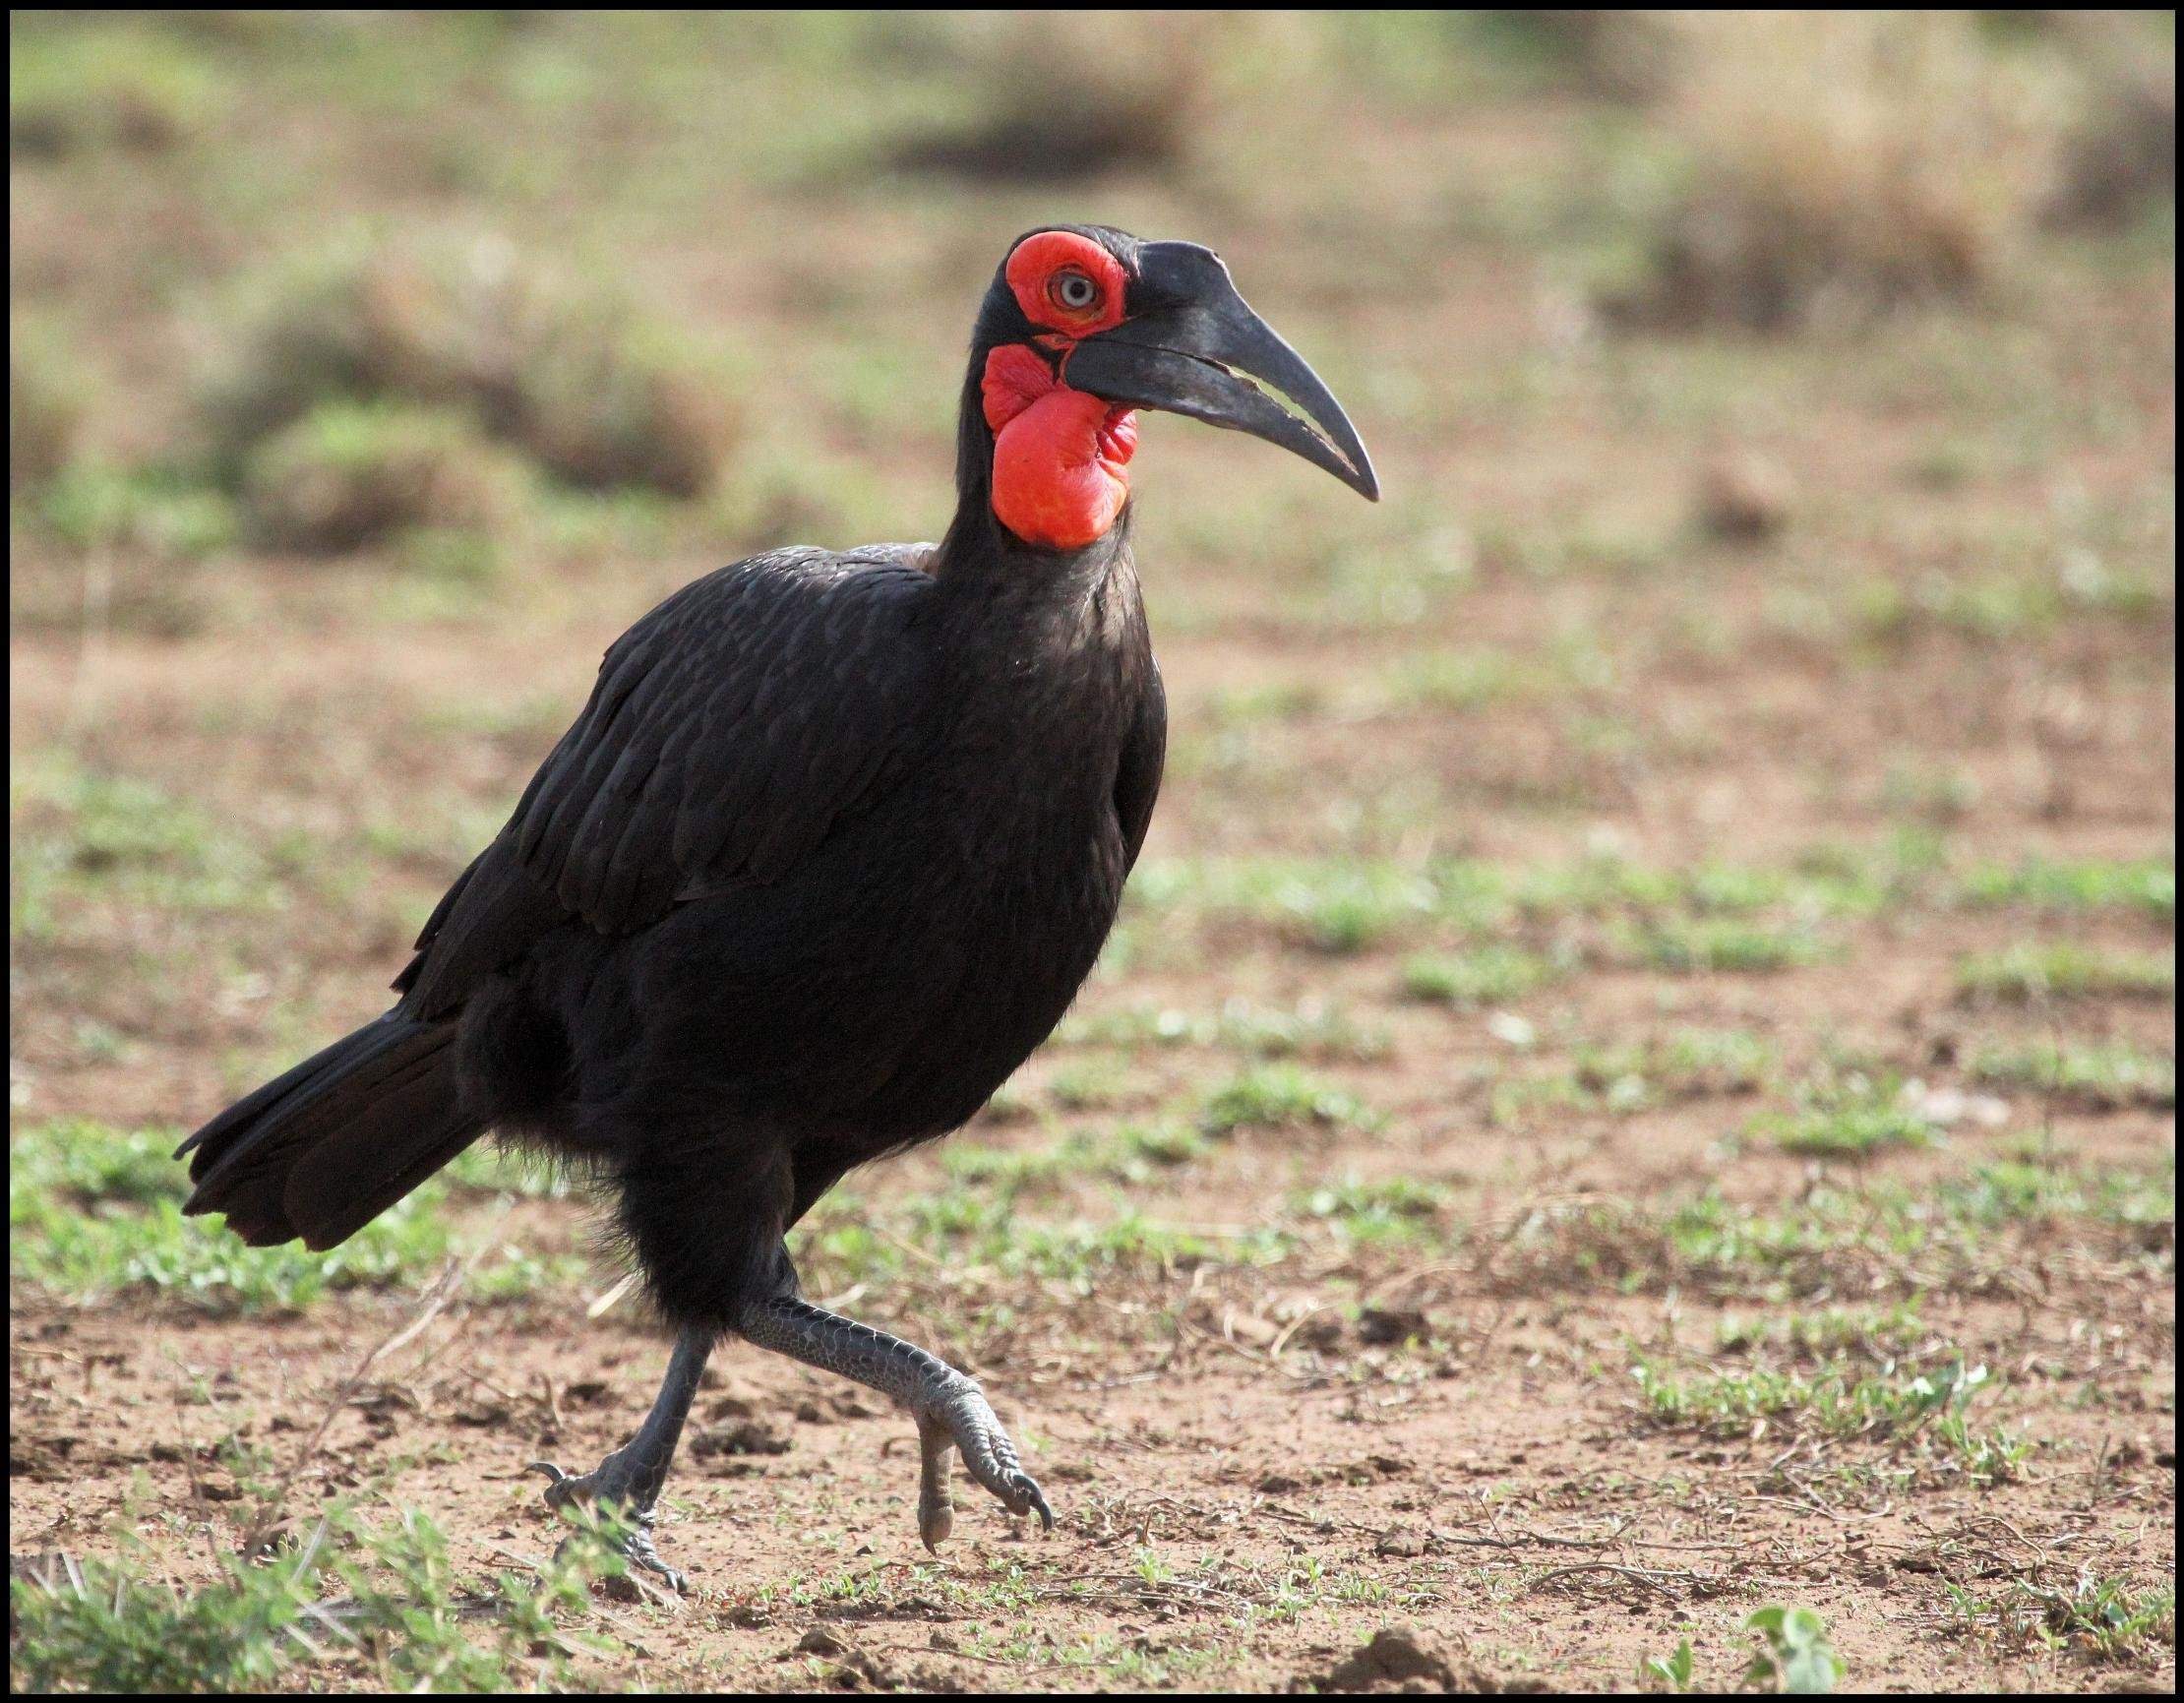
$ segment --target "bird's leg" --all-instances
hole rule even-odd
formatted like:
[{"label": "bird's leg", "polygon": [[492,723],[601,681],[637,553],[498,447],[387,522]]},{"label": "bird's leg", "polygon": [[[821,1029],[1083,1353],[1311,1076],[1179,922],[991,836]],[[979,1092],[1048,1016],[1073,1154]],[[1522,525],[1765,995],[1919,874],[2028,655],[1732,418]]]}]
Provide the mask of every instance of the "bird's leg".
[{"label": "bird's leg", "polygon": [[920,1534],[929,1549],[937,1549],[952,1526],[952,1504],[946,1480],[949,1449],[959,1449],[970,1474],[1016,1515],[1034,1511],[1051,1531],[1054,1518],[1038,1484],[1023,1470],[1014,1447],[976,1381],[927,1351],[788,1295],[746,1306],[738,1321],[739,1332],[753,1344],[848,1378],[901,1401],[918,1420],[921,1447]]},{"label": "bird's leg", "polygon": [[649,1413],[630,1441],[608,1455],[589,1473],[573,1477],[552,1463],[541,1461],[529,1465],[550,1480],[544,1496],[557,1510],[576,1500],[611,1505],[634,1527],[624,1549],[632,1563],[657,1574],[678,1594],[686,1589],[686,1576],[661,1560],[653,1545],[654,1508],[715,1338],[713,1331],[692,1326],[679,1336],[665,1379]]}]

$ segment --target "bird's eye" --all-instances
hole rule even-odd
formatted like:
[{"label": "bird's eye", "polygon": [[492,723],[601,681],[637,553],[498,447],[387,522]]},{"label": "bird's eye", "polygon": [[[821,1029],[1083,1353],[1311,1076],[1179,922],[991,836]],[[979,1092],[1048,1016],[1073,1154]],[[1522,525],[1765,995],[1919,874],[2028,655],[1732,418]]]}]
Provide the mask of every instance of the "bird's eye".
[{"label": "bird's eye", "polygon": [[1099,290],[1094,281],[1085,274],[1072,270],[1064,270],[1057,274],[1051,287],[1053,298],[1059,305],[1073,312],[1081,312],[1090,308],[1098,300]]}]

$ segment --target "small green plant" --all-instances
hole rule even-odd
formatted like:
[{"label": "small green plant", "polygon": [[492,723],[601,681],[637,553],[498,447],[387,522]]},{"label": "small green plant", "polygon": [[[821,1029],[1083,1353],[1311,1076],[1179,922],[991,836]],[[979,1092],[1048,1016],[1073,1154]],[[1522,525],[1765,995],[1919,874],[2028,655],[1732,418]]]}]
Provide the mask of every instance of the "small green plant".
[{"label": "small green plant", "polygon": [[2174,1587],[2142,1588],[2125,1579],[2084,1572],[2065,1590],[2029,1580],[2011,1581],[1997,1597],[1986,1597],[1966,1586],[1951,1584],[1950,1593],[1955,1609],[1967,1625],[1999,1637],[2009,1648],[2032,1644],[2058,1654],[2070,1653],[2092,1662],[2128,1662],[2174,1645]]},{"label": "small green plant", "polygon": [[1200,1125],[1209,1135],[1227,1135],[1247,1127],[1267,1128],[1312,1125],[1357,1128],[1370,1127],[1375,1121],[1369,1109],[1354,1095],[1289,1064],[1277,1064],[1248,1067],[1208,1096],[1200,1116]]},{"label": "small green plant", "polygon": [[1751,1614],[1745,1628],[1759,1636],[1761,1646],[1745,1670],[1744,1682],[1748,1687],[1789,1694],[1824,1694],[1832,1692],[1847,1674],[1847,1665],[1829,1642],[1825,1621],[1815,1611],[1800,1607],[1768,1606]]},{"label": "small green plant", "polygon": [[1695,1673],[1695,1660],[1690,1642],[1687,1636],[1680,1641],[1675,1651],[1668,1657],[1650,1657],[1641,1659],[1637,1666],[1635,1676],[1640,1683],[1679,1694],[1691,1692]]},{"label": "small green plant", "polygon": [[1808,1374],[1757,1368],[1679,1380],[1643,1359],[1632,1368],[1649,1417],[1656,1424],[1689,1428],[1717,1437],[1748,1434],[1763,1423],[1838,1439],[1862,1438],[1901,1443],[1931,1434],[1943,1456],[1976,1482],[1992,1482],[2012,1476],[2025,1451],[2020,1441],[2003,1432],[1975,1433],[1965,1423],[1966,1409],[1989,1376],[1985,1367],[1966,1368],[1960,1360],[1926,1371],[1888,1363],[1869,1375],[1855,1375],[1839,1361]]},{"label": "small green plant", "polygon": [[1938,1136],[1939,1128],[1892,1074],[1870,1075],[1858,1068],[1825,1069],[1797,1089],[1798,1108],[1791,1114],[1761,1116],[1752,1126],[1789,1152],[1816,1158],[1860,1159],[1889,1150],[1929,1146]]},{"label": "small green plant", "polygon": [[1808,1110],[1790,1118],[1763,1125],[1786,1152],[1812,1157],[1857,1159],[1890,1149],[1926,1146],[1935,1138],[1935,1125],[1915,1111],[1899,1105],[1852,1105]]},{"label": "small green plant", "polygon": [[2158,921],[2173,920],[2175,913],[2175,871],[2173,858],[2127,860],[2076,859],[2066,860],[2032,857],[2010,864],[1979,864],[1966,871],[1956,882],[1958,901],[1979,907],[2025,906],[2065,914],[2103,910],[2139,913]]}]

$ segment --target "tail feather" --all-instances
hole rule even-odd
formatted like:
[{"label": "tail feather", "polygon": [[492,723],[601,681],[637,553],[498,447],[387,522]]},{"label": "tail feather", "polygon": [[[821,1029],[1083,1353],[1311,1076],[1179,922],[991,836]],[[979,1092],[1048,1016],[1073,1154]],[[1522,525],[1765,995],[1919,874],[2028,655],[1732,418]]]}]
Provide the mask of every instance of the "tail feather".
[{"label": "tail feather", "polygon": [[197,1186],[182,1210],[190,1214],[220,1212],[248,1244],[266,1246],[300,1238],[315,1250],[336,1246],[476,1140],[485,1125],[461,1109],[455,1073],[455,1023],[420,1023],[392,1011],[319,1053],[214,1118],[177,1150],[192,1155],[191,1175]]}]

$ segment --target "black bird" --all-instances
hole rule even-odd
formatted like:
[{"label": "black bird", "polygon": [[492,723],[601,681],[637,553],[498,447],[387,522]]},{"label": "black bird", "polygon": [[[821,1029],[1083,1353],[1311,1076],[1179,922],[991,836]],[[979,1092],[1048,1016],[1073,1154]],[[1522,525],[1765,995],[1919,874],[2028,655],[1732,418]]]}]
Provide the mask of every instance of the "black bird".
[{"label": "black bird", "polygon": [[1053,1030],[1097,958],[1144,837],[1162,774],[1167,713],[1128,542],[1127,473],[1138,408],[1168,409],[1273,441],[1377,498],[1365,449],[1325,385],[1241,298],[1215,253],[1097,226],[1038,229],[1012,244],[979,309],[961,399],[955,515],[940,544],[782,550],[720,569],[662,601],[608,650],[586,708],[538,770],[505,827],[453,885],[425,925],[391,1010],[241,1100],[191,1136],[192,1213],[219,1212],[248,1244],[338,1245],[490,1129],[591,1169],[612,1187],[621,1231],[678,1344],[657,1401],[634,1438],[580,1478],[542,1462],[549,1502],[611,1501],[632,1524],[631,1558],[683,1586],[652,1548],[652,1511],[708,1353],[728,1333],[892,1395],[915,1415],[922,1446],[920,1536],[933,1547],[949,1532],[948,1450],[1013,1513],[1052,1514],[976,1382],[928,1352],[804,1301],[783,1236],[850,1168],[959,1127]]}]

